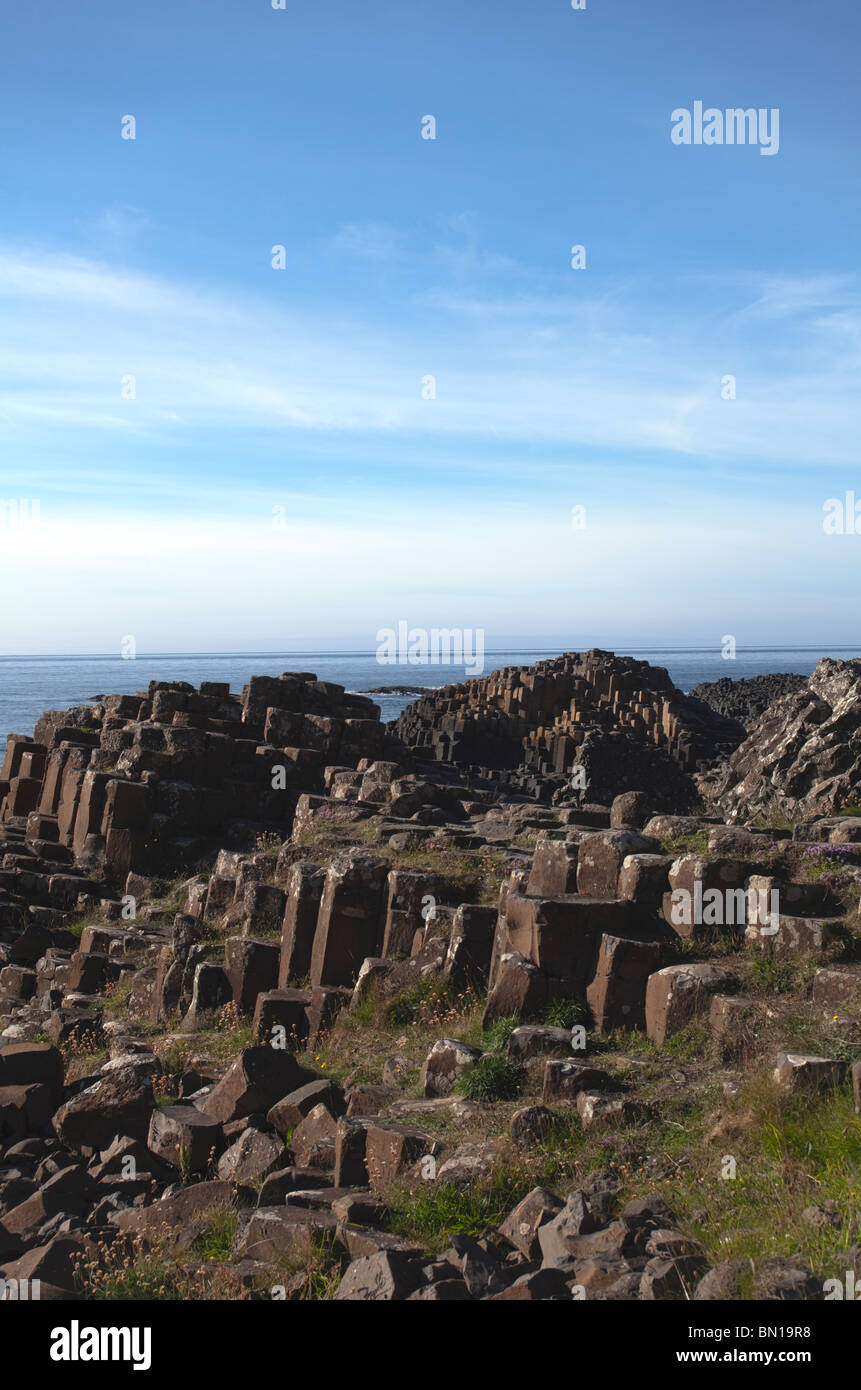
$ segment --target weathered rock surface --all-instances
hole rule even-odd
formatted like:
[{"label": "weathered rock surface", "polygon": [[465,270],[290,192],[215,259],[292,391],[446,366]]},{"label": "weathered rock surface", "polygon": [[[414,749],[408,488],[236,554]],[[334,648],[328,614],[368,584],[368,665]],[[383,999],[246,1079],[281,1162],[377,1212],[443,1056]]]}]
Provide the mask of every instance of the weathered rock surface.
[{"label": "weathered rock surface", "polygon": [[771,704],[752,728],[748,738],[730,755],[725,764],[700,779],[700,788],[705,798],[732,822],[779,808],[792,818],[830,814],[861,797],[861,660],[839,661],[823,657],[805,686]]},{"label": "weathered rock surface", "polygon": [[808,678],[797,674],[782,673],[778,674],[766,674],[748,678],[733,679],[725,677],[716,681],[698,684],[689,691],[689,698],[701,700],[717,713],[737,721],[749,730],[754,726],[765,711],[777,700],[788,694],[793,694],[803,690],[807,686]]},{"label": "weathered rock surface", "polygon": [[[847,1105],[849,1081],[861,1110],[861,1063],[842,1063],[860,1037],[857,893],[861,878],[861,817],[819,814],[789,831],[756,829],[696,815],[692,774],[738,742],[738,729],[675,693],[664,672],[597,652],[437,693],[403,726],[420,735],[409,752],[373,719],[353,718],[343,693],[305,673],[251,683],[237,703],[224,688],[154,687],[146,697],[106,697],[57,721],[46,715],[32,740],[10,739],[0,785],[0,1277],[42,1277],[47,1298],[75,1297],[73,1262],[119,1256],[163,1238],[197,1278],[214,1238],[231,1237],[230,1259],[218,1264],[234,1296],[266,1297],[279,1269],[285,1298],[303,1299],[339,1280],[341,1301],[656,1301],[722,1297],[817,1298],[803,1253],[806,1232],[851,1243],[858,1231],[841,1202],[806,1193],[798,1256],[708,1269],[693,1212],[684,1232],[659,1196],[624,1203],[630,1174],[688,1185],[696,1176],[668,1150],[663,1125],[748,1155],[747,1076],[772,1083],[758,1092],[781,1110]],[[448,1232],[449,1248],[434,1257],[389,1228],[431,1184],[470,1191],[495,1179],[513,1158],[539,1174],[549,1152],[564,1154],[556,1193],[536,1187],[492,1231]],[[849,663],[831,663],[828,714],[800,732],[854,752],[858,723],[852,700],[836,714]],[[674,894],[717,894],[721,905],[741,899],[741,915],[679,926],[667,907]],[[687,1093],[711,1085],[729,1101],[699,1134],[698,1108],[681,1109]],[[160,881],[140,870],[155,863],[199,869],[183,882]],[[288,767],[286,799],[269,800],[274,754]],[[573,766],[588,773],[586,787],[570,785]],[[481,1102],[460,1097],[474,1079]],[[851,1250],[836,1258],[861,1271]]]},{"label": "weathered rock surface", "polygon": [[[396,723],[403,744],[437,760],[502,769],[525,766],[563,776],[582,760],[586,770],[582,801],[605,801],[620,793],[648,786],[655,805],[669,797],[675,810],[680,796],[691,804],[697,800],[694,788],[678,775],[736,745],[743,732],[738,725],[677,691],[664,669],[598,650],[582,654],[570,654],[526,668],[506,668],[484,678],[441,689],[409,706]],[[617,748],[605,743],[608,723],[620,740]],[[665,755],[677,764],[674,772]]]}]

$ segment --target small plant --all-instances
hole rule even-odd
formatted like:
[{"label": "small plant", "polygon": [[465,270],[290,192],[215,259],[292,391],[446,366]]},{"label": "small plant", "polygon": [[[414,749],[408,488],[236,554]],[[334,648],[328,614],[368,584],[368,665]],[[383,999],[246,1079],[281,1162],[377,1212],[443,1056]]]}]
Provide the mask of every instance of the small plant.
[{"label": "small plant", "polygon": [[512,1014],[495,1019],[481,1035],[481,1045],[484,1051],[494,1053],[501,1053],[506,1050],[512,1032],[522,1023],[519,1014]]},{"label": "small plant", "polygon": [[707,1024],[695,1021],[689,1024],[664,1042],[662,1052],[681,1061],[694,1061],[707,1054],[713,1036]]},{"label": "small plant", "polygon": [[350,1018],[354,1023],[369,1027],[373,1025],[379,1005],[375,990],[369,990],[354,1008],[350,1009]]},{"label": "small plant", "polygon": [[273,1294],[274,1289],[282,1287],[291,1301],[331,1301],[335,1297],[343,1272],[343,1265],[338,1246],[334,1236],[323,1234],[315,1234],[311,1241],[309,1251],[300,1259],[282,1259],[269,1267],[255,1282],[258,1292]]},{"label": "small plant", "polygon": [[235,1000],[230,1000],[220,1009],[216,1022],[216,1026],[220,1031],[229,1033],[238,1030],[241,1025],[241,1017],[238,1006]]},{"label": "small plant", "polygon": [[489,1178],[464,1188],[452,1183],[427,1184],[418,1191],[392,1190],[387,1199],[391,1214],[390,1228],[394,1233],[408,1236],[431,1248],[443,1248],[453,1234],[462,1233],[478,1236],[490,1229],[496,1228],[516,1203],[522,1199],[534,1184],[530,1175],[511,1169],[501,1168]]},{"label": "small plant", "polygon": [[179,1160],[180,1178],[183,1185],[187,1185],[190,1180],[191,1176],[190,1157],[189,1148],[186,1143],[181,1142],[179,1148]]},{"label": "small plant", "polygon": [[384,1007],[385,1024],[397,1027],[420,1023],[431,1023],[447,1011],[450,1006],[451,1000],[448,983],[441,978],[428,975],[389,1000]]},{"label": "small plant", "polygon": [[855,876],[851,871],[858,859],[858,845],[849,845],[816,844],[809,846],[803,851],[798,869],[798,875],[801,880],[807,882],[823,882],[835,890],[855,883]]},{"label": "small plant", "polygon": [[151,1078],[154,1098],[157,1106],[174,1104],[177,1096],[176,1078],[166,1074],[158,1074]]},{"label": "small plant", "polygon": [[92,1027],[70,1035],[59,1045],[67,1071],[67,1079],[78,1080],[94,1074],[107,1059],[104,1040],[98,1023],[94,1023]]},{"label": "small plant", "polygon": [[205,1227],[195,1242],[195,1248],[206,1259],[220,1261],[226,1260],[230,1256],[237,1229],[238,1214],[235,1209],[226,1206],[214,1207],[207,1215]]},{"label": "small plant", "polygon": [[753,988],[760,992],[782,994],[789,993],[798,987],[798,970],[794,962],[779,962],[760,956],[751,963],[751,972]]},{"label": "small plant", "polygon": [[265,831],[258,834],[255,840],[255,844],[258,851],[266,853],[272,853],[280,850],[282,843],[280,836],[277,833],[269,831]]},{"label": "small plant", "polygon": [[587,1025],[589,1021],[589,1011],[584,1001],[576,997],[568,998],[561,996],[555,996],[546,1005],[543,1012],[543,1022],[548,1025],[569,1029],[582,1025]]},{"label": "small plant", "polygon": [[189,1052],[189,1045],[186,1041],[174,1040],[162,1056],[162,1066],[165,1074],[176,1073],[184,1070]]},{"label": "small plant", "polygon": [[150,1301],[233,1300],[247,1296],[233,1281],[228,1279],[221,1264],[192,1268],[184,1266],[166,1240],[148,1243],[140,1233],[131,1238],[119,1238],[111,1245],[102,1247],[90,1259],[84,1255],[72,1260],[76,1283],[87,1299],[113,1301]]},{"label": "small plant", "polygon": [[522,1065],[514,1059],[494,1054],[487,1054],[479,1059],[474,1066],[460,1075],[455,1086],[456,1091],[466,1099],[479,1102],[514,1100],[519,1093],[525,1074]]},{"label": "small plant", "polygon": [[112,1014],[125,1014],[128,1002],[134,983],[134,971],[127,971],[118,979],[107,986],[103,998],[103,1007],[106,1012]]},{"label": "small plant", "polygon": [[703,854],[707,852],[708,846],[708,838],[705,831],[677,836],[662,837],[659,842],[664,853],[680,855],[691,854]]}]

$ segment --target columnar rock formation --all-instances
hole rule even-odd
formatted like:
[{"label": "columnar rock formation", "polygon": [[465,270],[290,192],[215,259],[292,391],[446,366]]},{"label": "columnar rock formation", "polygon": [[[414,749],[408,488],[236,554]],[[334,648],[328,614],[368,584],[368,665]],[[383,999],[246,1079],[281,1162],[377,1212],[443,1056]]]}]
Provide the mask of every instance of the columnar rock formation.
[{"label": "columnar rock formation", "polygon": [[[422,1128],[421,1114],[458,1103],[456,1081],[483,1061],[481,1048],[441,1036],[424,1058],[419,1078],[425,1099],[404,1096],[399,1058],[382,1061],[382,1084],[340,1085],[307,1063],[340,1013],[357,1007],[371,990],[390,997],[429,974],[488,992],[483,1021],[521,1016],[507,1041],[507,1059],[538,1086],[541,1103],[520,1108],[506,1123],[516,1148],[541,1142],[564,1114],[585,1133],[645,1132],[658,1116],[630,1082],[612,1076],[588,1042],[619,1030],[644,1029],[658,1051],[692,1022],[709,1027],[721,1065],[740,1066],[756,1049],[769,1012],[763,1000],[739,994],[737,972],[746,934],[777,959],[816,962],[812,1006],[824,1014],[857,1015],[861,996],[859,967],[838,962],[827,885],[783,882],[775,935],[763,937],[757,890],[771,891],[774,837],[670,815],[643,820],[645,798],[627,795],[572,824],[570,811],[542,811],[546,827],[529,858],[505,878],[497,906],[461,902],[441,875],[392,869],[387,857],[357,846],[318,866],[302,850],[304,814],[277,856],[222,851],[212,876],[188,881],[185,906],[168,931],[143,919],[125,926],[87,925],[77,940],[56,935],[42,956],[0,946],[0,1174],[0,1279],[41,1279],[47,1298],[75,1297],[77,1261],[105,1259],[126,1233],[141,1243],[203,1229],[206,1216],[242,1201],[257,1203],[241,1220],[224,1270],[240,1289],[267,1288],[281,1267],[323,1239],[342,1273],[338,1299],[709,1298],[733,1270],[711,1265],[700,1243],[683,1234],[666,1206],[631,1201],[614,1220],[600,1184],[570,1194],[565,1202],[537,1187],[505,1218],[491,1244],[456,1236],[446,1257],[433,1260],[413,1241],[385,1230],[391,1185],[424,1186],[432,1159],[436,1182],[463,1185],[492,1173],[500,1141],[453,1145]],[[753,905],[731,924],[738,954],[708,962],[672,961],[678,936],[726,937],[725,925],[676,920],[673,893],[706,890],[754,889]],[[227,1004],[251,1022],[252,1043],[226,1064],[204,1054],[174,1071],[173,1047],[196,1038]],[[826,1093],[848,1081],[847,1064],[785,1048],[774,1055],[773,1085],[784,1092]],[[761,1297],[818,1297],[822,1289],[810,1271],[788,1261],[754,1268]],[[111,1053],[96,1076],[67,1083],[62,1051],[78,1046]],[[584,1029],[537,1023],[550,1001],[585,1001]],[[124,1020],[109,1019],[100,992],[124,976],[132,983]],[[709,842],[705,852],[662,854],[662,842],[695,833]],[[861,821],[811,828],[839,843],[859,840]],[[525,824],[511,807],[507,836],[514,845]],[[368,785],[382,784],[393,769],[371,766]],[[177,1031],[153,1040],[153,1024]],[[172,1103],[156,1105],[156,1082]],[[861,1107],[861,1063],[853,1079]],[[218,948],[212,935],[232,931]]]},{"label": "columnar rock formation", "polygon": [[43,714],[31,738],[9,735],[0,774],[0,819],[8,841],[16,836],[46,850],[43,858],[75,863],[89,871],[102,869],[115,878],[194,862],[210,847],[217,848],[238,826],[289,827],[298,794],[319,789],[325,764],[354,768],[363,757],[380,757],[388,739],[374,702],[305,673],[286,673],[279,677],[253,677],[237,699],[226,684],[206,682],[197,690],[185,683],[152,682],[145,694],[108,696],[91,705]]},{"label": "columnar rock formation", "polygon": [[[742,947],[747,932],[759,951],[777,960],[826,960],[839,939],[840,906],[825,884],[796,883],[773,873],[774,856],[804,853],[783,834],[741,831],[687,817],[646,814],[646,797],[636,794],[620,796],[611,807],[548,811],[534,823],[541,826],[528,871],[518,867],[503,881],[496,907],[459,902],[443,875],[392,867],[389,857],[355,845],[322,865],[303,854],[299,843],[308,807],[300,806],[293,837],[276,857],[222,852],[210,877],[189,881],[186,914],[177,917],[172,945],[163,946],[157,967],[137,976],[130,1005],[137,1016],[163,1022],[179,1011],[187,1028],[231,998],[252,1017],[255,1040],[269,1042],[275,1028],[312,1045],[340,1011],[356,1003],[369,988],[391,995],[430,971],[487,994],[485,1022],[515,1014],[537,1017],[552,999],[585,1000],[596,1034],[649,1025],[649,983],[678,937],[708,941],[729,933]],[[691,1018],[686,1004],[667,1024],[673,993],[655,994],[651,1010],[662,1039]],[[861,819],[845,818],[810,830],[839,844],[861,839]],[[200,934],[229,934],[218,965],[193,945]],[[663,840],[700,835],[708,849],[673,854],[662,851]],[[698,986],[707,1008],[711,993],[733,984],[726,977],[705,975]],[[526,824],[514,808],[503,838],[514,847]],[[718,917],[696,913],[697,896],[721,902]],[[768,913],[777,902],[773,931]]]},{"label": "columnar rock formation", "polygon": [[[812,983],[806,1022],[830,1019],[842,1042],[861,1024],[861,973],[857,961],[857,892],[861,884],[861,819],[846,815],[760,832],[692,815],[654,814],[652,786],[628,791],[608,804],[542,804],[442,765],[437,778],[397,760],[372,707],[304,675],[252,681],[237,702],[222,689],[161,688],[40,721],[35,740],[9,739],[0,845],[0,1279],[41,1279],[47,1297],[75,1296],[76,1265],[180,1230],[187,1251],[208,1213],[246,1204],[222,1272],[235,1292],[270,1298],[274,1272],[325,1244],[341,1277],[338,1299],[708,1298],[736,1276],[680,1228],[661,1199],[629,1200],[614,1217],[612,1192],[593,1174],[565,1200],[535,1187],[482,1242],[456,1233],[440,1258],[387,1229],[390,1193],[434,1183],[467,1185],[492,1175],[505,1141],[519,1150],[547,1141],[560,1120],[589,1135],[648,1134],[678,1082],[679,1057],[667,1056],[666,1086],[643,1092],[668,1042],[691,1024],[708,1031],[715,1067],[740,1069],[767,1050],[772,1085],[783,1094],[829,1095],[851,1082],[861,1112],[861,1067],[774,1042],[782,1001],[749,992],[752,960],[778,974],[802,962]],[[384,1009],[421,996],[428,982],[444,987],[448,1010],[418,1057],[377,1057],[379,1082],[333,1081],[317,1050],[356,1036],[367,1000]],[[610,720],[664,737],[649,750],[672,763],[710,735],[687,707],[651,725],[638,693],[632,726],[599,657],[587,662],[594,678],[573,714],[593,720],[577,750],[628,736]],[[223,825],[261,825],[283,827],[257,847],[224,847],[172,890],[134,867],[118,877],[114,836],[140,830],[155,836],[165,863],[188,838],[211,846]],[[465,1123],[472,1110],[456,1091],[462,1078],[486,1063],[510,1065],[535,1101],[504,1117],[505,1135],[487,1138],[492,1103],[479,1106],[480,1140],[421,1121],[444,1107]],[[823,734],[823,749],[855,748],[854,672],[825,663],[807,705],[794,711],[800,740]],[[485,1026],[514,1018],[503,1056],[449,1033],[463,999],[479,1000]],[[822,1283],[798,1263],[755,1267],[760,1297],[817,1297]],[[645,1031],[655,1048],[643,1078],[609,1050],[630,1030]],[[569,706],[558,732],[521,730],[528,753],[580,732]],[[273,756],[291,768],[289,809],[269,802]],[[494,866],[494,894],[469,891],[463,870]],[[251,1032],[228,1058],[211,1040],[240,1025]],[[145,796],[148,820],[128,827],[123,797]],[[83,1052],[99,1068],[92,1076],[70,1070]],[[511,680],[534,715],[535,686]],[[102,803],[86,779],[106,776]],[[190,820],[172,821],[167,807],[183,807]],[[410,1051],[412,1024],[394,1045]]]},{"label": "columnar rock formation", "polygon": [[505,668],[489,676],[439,690],[410,706],[397,721],[397,731],[404,744],[435,759],[491,768],[512,768],[522,763],[541,772],[566,773],[576,761],[578,749],[589,732],[612,730],[628,735],[634,742],[670,754],[688,773],[738,744],[744,730],[678,691],[665,670],[634,659],[596,650],[581,654],[570,654],[530,667]]}]

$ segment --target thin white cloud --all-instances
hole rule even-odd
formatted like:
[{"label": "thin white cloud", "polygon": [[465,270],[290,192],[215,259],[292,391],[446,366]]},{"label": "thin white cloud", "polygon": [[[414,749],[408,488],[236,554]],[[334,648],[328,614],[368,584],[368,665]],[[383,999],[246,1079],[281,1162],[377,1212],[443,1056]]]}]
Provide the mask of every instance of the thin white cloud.
[{"label": "thin white cloud", "polygon": [[400,230],[389,224],[370,221],[344,224],[329,243],[338,254],[372,262],[384,263],[400,259],[403,253],[403,236]]},{"label": "thin white cloud", "polygon": [[[492,440],[732,459],[743,455],[767,463],[847,464],[857,458],[857,372],[847,341],[854,342],[853,288],[832,276],[766,283],[748,300],[750,321],[817,310],[814,330],[806,318],[794,340],[789,326],[772,349],[744,338],[742,309],[703,329],[698,307],[689,310],[675,285],[663,286],[667,309],[610,294],[599,300],[562,293],[486,298],[440,291],[429,328],[427,294],[414,300],[421,314],[404,313],[385,331],[375,319],[290,311],[274,296],[242,299],[79,258],[0,251],[0,309],[2,316],[0,422],[6,435],[40,421],[73,430],[156,432],[160,443],[217,430],[258,430],[438,438],[442,447]],[[728,372],[737,378],[736,400],[721,399],[721,382]],[[422,378],[436,377],[436,399],[422,399]],[[122,400],[123,379],[135,377],[135,400]]]},{"label": "thin white cloud", "polygon": [[139,246],[154,229],[156,223],[148,213],[130,204],[115,204],[103,209],[100,213],[89,219],[78,219],[75,224],[85,242],[98,254],[128,254]]},{"label": "thin white cloud", "polygon": [[849,277],[827,274],[818,275],[780,276],[765,276],[760,283],[755,299],[738,313],[738,319],[762,319],[768,321],[791,318],[817,310],[838,306],[850,301],[859,303],[857,289]]}]

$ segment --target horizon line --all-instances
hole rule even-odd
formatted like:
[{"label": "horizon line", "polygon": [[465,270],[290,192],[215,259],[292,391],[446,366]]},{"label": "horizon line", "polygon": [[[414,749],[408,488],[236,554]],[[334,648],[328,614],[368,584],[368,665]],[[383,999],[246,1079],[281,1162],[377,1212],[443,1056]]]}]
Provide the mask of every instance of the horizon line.
[{"label": "horizon line", "polygon": [[[357,650],[344,648],[291,651],[190,651],[137,653],[134,657],[125,657],[120,653],[93,652],[89,653],[16,653],[0,654],[0,661],[24,661],[61,660],[65,661],[112,660],[128,662],[158,659],[164,660],[199,659],[205,658],[219,660],[240,658],[307,657],[376,657],[376,650]],[[816,644],[760,644],[736,646],[736,652],[817,652],[827,647],[830,651],[861,651],[861,644],[820,643]],[[722,646],[641,646],[634,644],[628,650],[654,654],[659,653],[722,653]],[[517,653],[525,656],[542,654],[555,644],[549,644],[533,649],[516,645],[494,649],[485,649],[484,656],[490,656]],[[625,655],[626,651],[608,647],[577,648],[560,646],[559,655],[592,650],[604,650],[616,655]],[[456,666],[463,663],[447,663]]]}]

